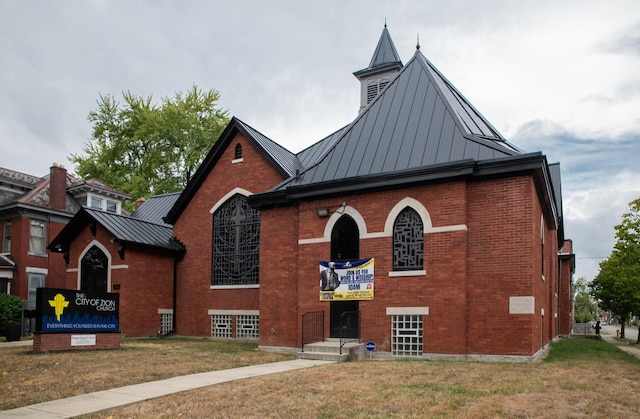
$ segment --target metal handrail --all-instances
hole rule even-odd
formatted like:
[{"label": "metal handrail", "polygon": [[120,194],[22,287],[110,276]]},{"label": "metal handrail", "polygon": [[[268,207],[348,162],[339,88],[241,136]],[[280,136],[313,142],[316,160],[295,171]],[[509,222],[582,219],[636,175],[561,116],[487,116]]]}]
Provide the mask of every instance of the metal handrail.
[{"label": "metal handrail", "polygon": [[[342,354],[342,348],[347,342],[351,342],[355,341],[360,342],[360,311],[350,311],[344,312],[340,315],[340,342],[339,353]],[[345,320],[345,315],[352,315],[356,313],[357,321],[357,338],[347,338],[342,335],[346,327]]]},{"label": "metal handrail", "polygon": [[302,315],[302,352],[304,352],[304,346],[308,343],[324,341],[324,311],[316,311],[314,312],[307,312]]}]

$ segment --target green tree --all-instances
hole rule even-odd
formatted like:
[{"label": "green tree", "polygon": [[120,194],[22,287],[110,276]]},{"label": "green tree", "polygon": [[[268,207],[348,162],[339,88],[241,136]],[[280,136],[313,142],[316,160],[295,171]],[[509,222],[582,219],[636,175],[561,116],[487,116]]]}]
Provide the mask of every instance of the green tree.
[{"label": "green tree", "polygon": [[229,121],[228,112],[218,107],[219,93],[214,90],[204,92],[195,86],[185,94],[178,93],[172,98],[164,98],[160,105],[153,104],[152,97],[143,98],[129,92],[123,93],[124,104],[119,103],[112,95],[100,96],[97,109],[90,112],[88,118],[93,124],[92,137],[83,148],[84,155],[71,154],[70,159],[76,165],[75,171],[82,179],[97,178],[118,191],[132,195],[133,200],[129,204],[129,210],[137,198],[153,195],[181,191],[194,173]]},{"label": "green tree", "polygon": [[574,319],[576,323],[585,323],[591,321],[597,315],[597,305],[590,296],[587,281],[585,277],[579,277],[574,284]]},{"label": "green tree", "polygon": [[[616,242],[610,256],[600,263],[600,271],[591,284],[591,295],[600,303],[600,307],[613,313],[621,321],[621,337],[625,338],[624,329],[625,323],[633,313],[640,313],[640,198],[629,203],[629,211],[622,215],[622,222],[615,227],[616,233]],[[640,333],[638,341],[640,342]]]}]

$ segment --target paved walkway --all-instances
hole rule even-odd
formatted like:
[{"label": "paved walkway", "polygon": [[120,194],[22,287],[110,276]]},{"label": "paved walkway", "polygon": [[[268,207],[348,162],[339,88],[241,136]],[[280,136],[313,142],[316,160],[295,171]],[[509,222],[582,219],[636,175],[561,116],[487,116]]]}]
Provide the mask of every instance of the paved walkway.
[{"label": "paved walkway", "polygon": [[611,335],[602,334],[601,338],[607,342],[612,344],[616,346],[622,350],[640,359],[640,348],[637,347],[626,342],[620,341],[615,338]]},{"label": "paved walkway", "polygon": [[[192,390],[212,385],[249,378],[333,363],[329,361],[307,360],[297,359],[292,360],[196,374],[175,377],[163,380],[133,385],[37,404],[0,412],[0,418],[33,418],[44,419],[73,417],[127,405],[184,391]],[[604,340],[635,356],[640,359],[640,349],[625,342],[618,341],[611,335],[601,335]],[[0,347],[32,345],[32,341],[21,341],[19,342],[0,342]]]},{"label": "paved walkway", "polygon": [[[222,370],[175,377],[163,380],[133,385],[32,405],[10,410],[0,411],[0,418],[36,418],[40,419],[61,418],[67,418],[101,411],[160,397],[222,383],[277,373],[333,363],[329,361],[307,360],[294,360]],[[18,346],[21,344],[2,342],[0,346]],[[27,341],[21,345],[31,344]]]}]

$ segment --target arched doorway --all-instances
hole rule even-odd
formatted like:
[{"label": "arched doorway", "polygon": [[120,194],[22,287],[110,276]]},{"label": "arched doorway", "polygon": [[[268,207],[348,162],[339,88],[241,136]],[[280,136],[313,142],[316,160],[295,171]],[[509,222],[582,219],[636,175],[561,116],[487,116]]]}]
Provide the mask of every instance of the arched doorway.
[{"label": "arched doorway", "polygon": [[108,268],[108,259],[104,252],[98,247],[94,245],[84,255],[81,262],[81,274],[80,289],[84,291],[89,291],[108,292],[107,286]]},{"label": "arched doorway", "polygon": [[[332,230],[331,237],[331,260],[343,262],[359,259],[359,229],[354,219],[348,215],[342,215],[335,224]],[[358,338],[359,306],[359,301],[332,301],[330,304],[330,337],[335,338],[343,337],[350,338]]]}]

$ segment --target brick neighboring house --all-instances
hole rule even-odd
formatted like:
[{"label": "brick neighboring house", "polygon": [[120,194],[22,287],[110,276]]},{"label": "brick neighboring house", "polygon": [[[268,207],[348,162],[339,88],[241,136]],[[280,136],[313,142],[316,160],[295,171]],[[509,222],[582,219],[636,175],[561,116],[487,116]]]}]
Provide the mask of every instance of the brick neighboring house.
[{"label": "brick neighboring house", "polygon": [[[525,153],[507,141],[418,50],[404,66],[385,26],[368,68],[353,73],[361,84],[360,112],[354,121],[295,155],[234,116],[187,186],[166,210],[163,222],[173,226],[172,234],[182,249],[164,255],[166,262],[142,262],[144,250],[140,245],[140,267],[128,251],[118,265],[116,228],[94,217],[99,227],[90,234],[91,219],[76,223],[80,228],[60,234],[55,241],[70,257],[67,282],[78,281],[77,264],[83,249],[96,240],[110,260],[109,271],[124,275],[133,283],[137,271],[144,288],[172,285],[172,311],[153,306],[147,312],[170,316],[177,334],[220,338],[258,339],[261,349],[290,351],[301,349],[304,313],[322,313],[324,337],[336,337],[346,329],[364,341],[376,341],[378,351],[395,356],[483,358],[497,356],[534,360],[551,340],[570,331],[570,289],[574,258],[569,242],[564,239],[560,164],[549,164],[543,153]],[[346,265],[369,257],[374,259],[374,299],[323,300],[320,288],[320,261],[330,261]],[[163,212],[151,200],[140,207],[157,214]],[[147,254],[158,254],[159,248],[146,247]]]},{"label": "brick neighboring house", "polygon": [[35,310],[35,292],[38,287],[61,287],[65,284],[66,270],[63,258],[52,256],[46,245],[54,238],[83,206],[89,206],[116,214],[121,212],[122,202],[131,197],[116,191],[94,179],[82,181],[69,174],[63,166],[55,164],[50,168],[50,173],[43,177],[29,175],[5,168],[0,168],[0,230],[3,234],[0,252],[0,292],[15,295],[26,301],[28,310]]}]

